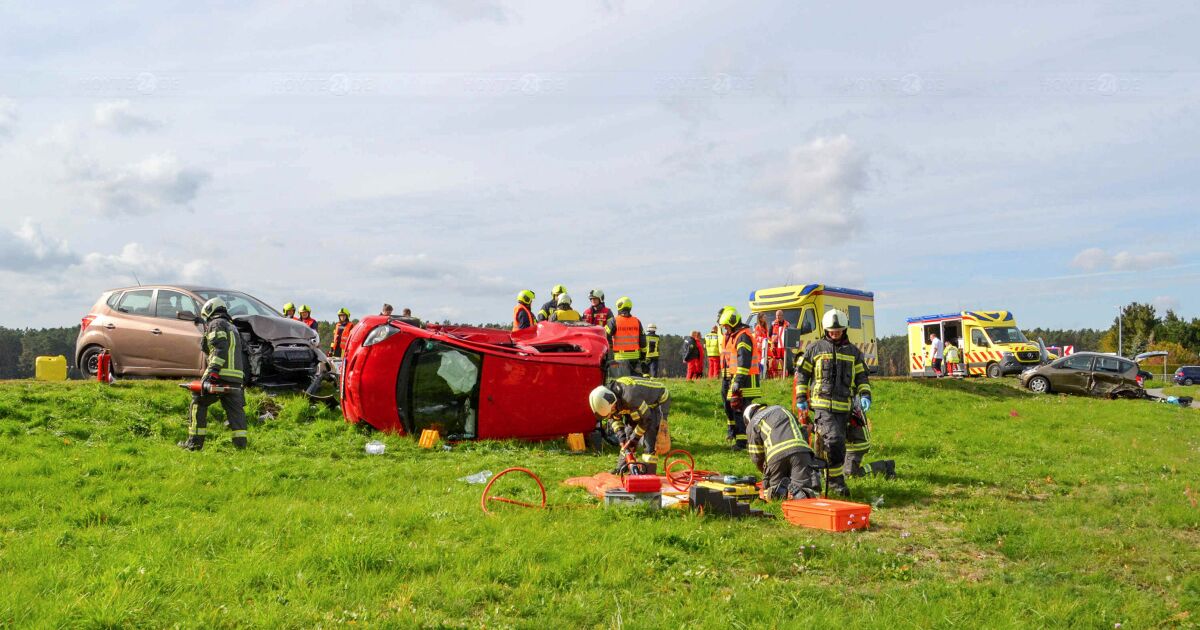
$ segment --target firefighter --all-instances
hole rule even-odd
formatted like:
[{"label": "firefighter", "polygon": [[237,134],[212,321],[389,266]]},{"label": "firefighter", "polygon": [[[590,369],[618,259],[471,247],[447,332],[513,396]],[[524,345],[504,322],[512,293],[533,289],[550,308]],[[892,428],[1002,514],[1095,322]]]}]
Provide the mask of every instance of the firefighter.
[{"label": "firefighter", "polygon": [[296,313],[295,306],[292,302],[288,302],[283,306],[282,313],[284,318],[296,320],[297,318],[295,314]]},{"label": "firefighter", "polygon": [[699,331],[692,331],[691,335],[684,339],[684,347],[682,357],[686,364],[686,376],[687,380],[697,380],[703,378],[703,366],[705,353],[704,342],[701,338]]},{"label": "firefighter", "polygon": [[244,449],[247,445],[247,422],[244,409],[245,403],[243,389],[245,362],[240,342],[241,338],[229,315],[226,303],[221,298],[211,298],[201,307],[200,316],[204,323],[204,333],[201,339],[201,349],[208,358],[202,383],[229,388],[226,392],[218,394],[207,394],[193,393],[189,413],[188,439],[177,444],[183,449],[197,451],[203,449],[207,431],[207,411],[209,406],[219,401],[226,414],[228,425],[232,431],[232,442],[235,448]]},{"label": "firefighter", "polygon": [[704,353],[707,358],[708,370],[707,378],[718,378],[720,370],[720,354],[721,350],[720,341],[720,337],[717,326],[713,326],[710,332],[704,336]]},{"label": "firefighter", "polygon": [[535,326],[536,320],[530,306],[535,297],[535,293],[531,290],[523,290],[517,294],[517,304],[514,306],[512,330],[514,332]]},{"label": "firefighter", "polygon": [[338,320],[334,327],[333,331],[330,356],[334,358],[343,358],[349,345],[352,330],[355,325],[350,319],[350,313],[348,309],[343,307],[338,312]]},{"label": "firefighter", "polygon": [[815,498],[820,495],[819,477],[812,465],[813,454],[795,417],[781,406],[766,406],[755,403],[746,406],[744,416],[748,439],[748,453],[752,461],[763,475],[763,491],[769,499]]},{"label": "firefighter", "polygon": [[741,319],[736,309],[729,308],[722,314],[721,323],[726,335],[724,356],[728,385],[726,395],[726,414],[733,434],[735,450],[743,450],[748,446],[743,414],[745,407],[761,395],[761,387],[759,369],[761,354],[750,329]]},{"label": "firefighter", "polygon": [[[855,396],[861,409],[866,412],[871,407],[871,390],[868,380],[867,368],[860,350],[850,342],[846,334],[848,315],[840,310],[834,309],[825,313],[822,322],[825,333],[823,338],[808,346],[796,370],[795,385],[796,404],[800,414],[807,414],[812,409],[818,455],[828,461],[829,486],[834,493],[843,496],[850,496],[844,477],[845,473],[861,469],[861,461],[869,444],[856,443],[848,447],[847,434],[851,432],[850,419]],[[854,436],[866,441],[867,435]]]},{"label": "firefighter", "polygon": [[597,416],[610,422],[610,427],[625,447],[618,457],[618,464],[614,474],[624,473],[626,452],[636,452],[639,441],[643,447],[642,462],[656,463],[657,455],[656,446],[660,426],[666,426],[670,405],[669,393],[665,385],[657,381],[631,377],[620,377],[594,389],[589,395],[589,404]]},{"label": "firefighter", "polygon": [[550,321],[565,322],[577,322],[581,320],[581,315],[572,308],[572,299],[568,294],[564,293],[558,296],[555,310],[550,314]]},{"label": "firefighter", "polygon": [[657,329],[656,324],[652,324],[646,329],[645,342],[643,349],[644,359],[643,368],[643,377],[656,378],[659,376],[660,339],[657,333]]},{"label": "firefighter", "polygon": [[298,321],[308,326],[315,331],[318,329],[318,324],[316,320],[311,317],[311,308],[305,304],[300,306]]},{"label": "firefighter", "polygon": [[549,321],[554,313],[557,309],[558,299],[561,295],[566,294],[566,289],[563,285],[559,284],[553,287],[551,291],[551,296],[550,300],[543,304],[537,314],[537,321]]},{"label": "firefighter", "polygon": [[629,376],[642,374],[640,366],[646,341],[646,336],[640,320],[631,314],[632,302],[629,297],[620,297],[617,302],[617,316],[607,321],[606,330],[613,356],[613,376]]},{"label": "firefighter", "polygon": [[605,297],[604,292],[598,289],[594,289],[589,292],[589,298],[591,306],[585,310],[582,316],[584,321],[589,324],[607,328],[607,324],[614,316],[612,311],[604,303]]}]

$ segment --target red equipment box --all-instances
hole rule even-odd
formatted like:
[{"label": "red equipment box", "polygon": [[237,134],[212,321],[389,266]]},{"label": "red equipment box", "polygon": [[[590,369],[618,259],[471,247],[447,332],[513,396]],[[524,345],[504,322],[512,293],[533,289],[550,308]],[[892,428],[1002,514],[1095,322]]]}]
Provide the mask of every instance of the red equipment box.
[{"label": "red equipment box", "polygon": [[661,478],[656,475],[628,475],[624,477],[623,486],[626,491],[632,493],[660,492],[662,488]]},{"label": "red equipment box", "polygon": [[787,500],[782,502],[783,515],[791,524],[837,532],[858,529],[866,529],[869,525],[870,505],[820,498],[809,499]]}]

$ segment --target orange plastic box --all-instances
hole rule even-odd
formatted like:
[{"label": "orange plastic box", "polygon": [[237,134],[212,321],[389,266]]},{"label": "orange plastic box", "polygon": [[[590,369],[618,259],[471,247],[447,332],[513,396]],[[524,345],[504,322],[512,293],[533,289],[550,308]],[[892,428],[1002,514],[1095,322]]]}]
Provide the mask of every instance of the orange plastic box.
[{"label": "orange plastic box", "polygon": [[783,514],[790,523],[801,526],[832,531],[844,531],[868,528],[871,505],[819,498],[809,499],[787,500],[782,502]]}]

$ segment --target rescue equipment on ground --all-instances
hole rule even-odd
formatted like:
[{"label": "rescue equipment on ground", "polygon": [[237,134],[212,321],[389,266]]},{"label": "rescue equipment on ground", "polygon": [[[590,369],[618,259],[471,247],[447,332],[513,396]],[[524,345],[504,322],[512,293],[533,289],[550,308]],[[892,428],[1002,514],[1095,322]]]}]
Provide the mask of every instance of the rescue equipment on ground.
[{"label": "rescue equipment on ground", "polygon": [[586,445],[583,433],[572,433],[567,436],[566,441],[568,449],[573,453],[580,453],[586,451]]},{"label": "rescue equipment on ground", "polygon": [[61,381],[67,379],[67,364],[65,356],[59,355],[57,356],[38,356],[35,361],[35,380],[42,381]]},{"label": "rescue equipment on ground", "polygon": [[217,384],[207,380],[194,380],[187,383],[180,383],[179,387],[186,389],[194,394],[203,395],[216,395],[228,393],[240,389],[239,387],[223,385]]},{"label": "rescue equipment on ground", "polygon": [[782,502],[783,513],[788,522],[800,526],[837,532],[869,528],[871,505],[821,498],[786,500]]},{"label": "rescue equipment on ground", "polygon": [[110,352],[106,349],[102,349],[97,357],[97,368],[96,373],[98,382],[107,384],[111,384],[114,380],[112,372],[112,360]]},{"label": "rescue equipment on ground", "polygon": [[418,444],[420,448],[429,449],[433,448],[440,440],[440,433],[435,429],[426,429],[421,432]]},{"label": "rescue equipment on ground", "polygon": [[656,509],[660,509],[662,505],[662,495],[661,491],[640,492],[633,492],[620,488],[613,488],[605,491],[603,501],[605,506],[646,506]]},{"label": "rescue equipment on ground", "polygon": [[[493,514],[488,508],[490,502],[499,502],[526,508],[541,509],[546,509],[546,491],[541,479],[534,473],[528,469],[520,467],[511,467],[503,470],[497,474],[487,483],[481,496],[481,510],[487,514]],[[540,492],[540,505],[521,501],[501,496],[492,496],[491,491],[496,482],[507,475],[514,472],[523,473],[532,479],[536,484]]]},{"label": "rescue equipment on ground", "polygon": [[692,510],[702,514],[715,514],[736,517],[770,517],[772,516],[750,506],[750,501],[727,495],[722,488],[713,488],[708,486],[706,481],[692,486],[689,490],[689,504]]}]

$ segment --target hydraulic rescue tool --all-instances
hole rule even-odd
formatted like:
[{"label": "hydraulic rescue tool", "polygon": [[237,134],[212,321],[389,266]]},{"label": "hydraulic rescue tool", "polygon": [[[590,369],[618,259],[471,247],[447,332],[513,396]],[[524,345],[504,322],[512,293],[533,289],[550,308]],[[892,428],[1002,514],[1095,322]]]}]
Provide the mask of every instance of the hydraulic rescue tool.
[{"label": "hydraulic rescue tool", "polygon": [[193,393],[201,395],[220,394],[229,393],[240,388],[233,386],[227,386],[215,384],[207,380],[194,380],[188,383],[180,383],[179,387],[189,390]]}]

